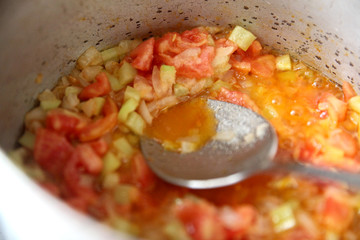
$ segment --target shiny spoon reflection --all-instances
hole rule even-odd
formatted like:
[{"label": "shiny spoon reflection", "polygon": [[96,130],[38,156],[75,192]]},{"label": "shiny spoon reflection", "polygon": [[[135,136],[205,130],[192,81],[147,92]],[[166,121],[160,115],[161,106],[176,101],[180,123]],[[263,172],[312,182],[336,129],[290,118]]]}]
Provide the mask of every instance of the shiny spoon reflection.
[{"label": "shiny spoon reflection", "polygon": [[165,150],[159,142],[147,137],[143,137],[140,142],[142,152],[148,164],[155,174],[167,182],[177,185],[195,189],[205,189],[221,187],[234,184],[261,172],[268,171],[279,171],[300,173],[302,175],[307,175],[341,181],[353,186],[360,186],[360,176],[356,174],[327,170],[303,165],[295,163],[275,163],[273,159],[277,151],[278,141],[276,133],[274,129],[268,121],[258,114],[249,109],[230,103],[208,99],[207,102],[209,108],[213,110],[218,123],[216,130],[218,134],[199,150],[189,153],[181,153]]}]

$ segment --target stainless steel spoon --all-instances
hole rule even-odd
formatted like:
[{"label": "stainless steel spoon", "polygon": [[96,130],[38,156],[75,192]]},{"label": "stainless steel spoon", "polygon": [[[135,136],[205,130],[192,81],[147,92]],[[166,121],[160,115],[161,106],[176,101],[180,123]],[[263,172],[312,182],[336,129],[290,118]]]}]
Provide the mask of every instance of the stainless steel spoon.
[{"label": "stainless steel spoon", "polygon": [[164,180],[173,184],[195,189],[204,189],[222,187],[236,183],[258,173],[266,171],[280,171],[291,172],[334,180],[341,181],[353,186],[360,186],[360,175],[317,168],[296,163],[290,163],[282,164],[272,161],[277,151],[278,143],[277,136],[275,131],[269,122],[259,115],[251,110],[231,103],[208,99],[207,104],[214,112],[218,122],[217,129],[217,135],[203,147],[197,151],[189,153],[181,153],[165,150],[159,142],[147,137],[143,137],[140,142],[141,149],[148,164],[155,174]]}]

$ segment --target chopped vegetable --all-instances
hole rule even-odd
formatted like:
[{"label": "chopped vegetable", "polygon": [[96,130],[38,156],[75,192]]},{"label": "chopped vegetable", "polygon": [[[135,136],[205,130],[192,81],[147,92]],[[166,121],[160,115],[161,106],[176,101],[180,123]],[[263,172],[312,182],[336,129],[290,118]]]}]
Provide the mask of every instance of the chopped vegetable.
[{"label": "chopped vegetable", "polygon": [[101,57],[102,55],[103,62],[112,61],[118,61],[119,59],[119,47],[112,47],[114,48],[110,48],[101,52]]},{"label": "chopped vegetable", "polygon": [[134,149],[133,148],[125,137],[121,137],[117,139],[113,142],[114,147],[122,154],[126,157],[132,157],[130,156],[134,153]]},{"label": "chopped vegetable", "polygon": [[131,112],[128,117],[125,123],[127,127],[128,127],[135,133],[141,135],[143,134],[146,124],[142,117],[139,114],[135,112]]},{"label": "chopped vegetable", "polygon": [[134,201],[136,201],[139,195],[138,190],[136,187],[128,184],[120,184],[114,188],[114,195],[115,201],[119,204],[130,204]]},{"label": "chopped vegetable", "polygon": [[139,103],[141,98],[139,91],[138,91],[132,87],[128,86],[127,85],[124,95],[124,102],[125,102],[130,99],[134,99],[137,103]]},{"label": "chopped vegetable", "polygon": [[132,65],[125,61],[124,61],[120,68],[114,73],[117,77],[119,80],[120,85],[120,89],[124,88],[126,85],[133,81],[135,76],[137,72],[136,69],[131,66]]},{"label": "chopped vegetable", "polygon": [[104,165],[102,171],[103,174],[106,175],[116,170],[120,167],[121,163],[120,159],[116,157],[117,156],[112,153],[113,152],[109,152],[103,157],[103,161]]},{"label": "chopped vegetable", "polygon": [[232,31],[228,39],[234,42],[238,45],[238,47],[245,51],[249,48],[252,43],[256,38],[251,32],[239,26],[236,26]]},{"label": "chopped vegetable", "polygon": [[25,131],[25,132],[20,138],[18,141],[21,145],[27,148],[32,150],[33,148],[34,150],[35,140],[35,135],[32,133],[28,131]]},{"label": "chopped vegetable", "polygon": [[287,71],[292,69],[292,66],[290,57],[287,53],[286,55],[284,55],[276,57],[276,69],[280,71]]},{"label": "chopped vegetable", "polygon": [[133,98],[130,98],[124,103],[120,109],[118,116],[118,120],[122,122],[126,122],[130,113],[134,112],[137,107],[138,107],[139,104],[140,103]]},{"label": "chopped vegetable", "polygon": [[184,86],[180,84],[176,83],[174,86],[174,92],[175,96],[180,97],[185,96],[189,94],[189,89]]},{"label": "chopped vegetable", "polygon": [[105,99],[102,97],[95,97],[93,98],[92,98],[87,101],[81,103],[80,105],[80,109],[84,112],[87,117],[98,116],[101,112],[105,102]]},{"label": "chopped vegetable", "polygon": [[39,93],[38,100],[39,98],[41,108],[42,108],[45,110],[49,110],[54,109],[60,106],[61,102],[61,100],[57,99],[55,95],[49,90],[48,89],[46,90],[40,94]]},{"label": "chopped vegetable", "polygon": [[348,102],[349,106],[350,109],[360,114],[360,96],[356,96],[351,98],[350,98]]},{"label": "chopped vegetable", "polygon": [[294,207],[292,203],[285,203],[277,207],[270,212],[272,223],[273,221],[274,226],[274,230],[277,232],[282,232],[294,227],[296,224],[296,220],[293,211]]},{"label": "chopped vegetable", "polygon": [[78,59],[77,61],[77,65],[79,69],[83,69],[88,66],[93,66],[100,65],[104,62],[103,61],[101,54],[96,48],[92,46],[93,47],[88,48]]}]

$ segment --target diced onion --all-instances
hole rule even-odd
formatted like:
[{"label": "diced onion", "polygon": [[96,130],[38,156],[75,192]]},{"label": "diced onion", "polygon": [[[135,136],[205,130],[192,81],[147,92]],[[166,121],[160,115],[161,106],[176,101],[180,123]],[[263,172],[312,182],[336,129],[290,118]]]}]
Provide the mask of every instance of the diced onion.
[{"label": "diced onion", "polygon": [[96,48],[92,46],[92,47],[89,48],[78,58],[77,63],[78,68],[81,70],[87,67],[88,66],[93,66],[100,65],[104,62],[103,61],[101,54]]}]

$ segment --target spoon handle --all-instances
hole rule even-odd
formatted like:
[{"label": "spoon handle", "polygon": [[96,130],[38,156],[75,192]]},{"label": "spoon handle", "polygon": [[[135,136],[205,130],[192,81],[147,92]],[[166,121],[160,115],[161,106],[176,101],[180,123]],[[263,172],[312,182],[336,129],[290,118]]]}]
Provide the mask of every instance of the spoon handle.
[{"label": "spoon handle", "polygon": [[274,163],[268,170],[273,171],[293,172],[296,174],[304,175],[309,177],[313,177],[323,179],[345,183],[352,189],[360,189],[360,173],[353,173],[336,170],[329,169],[325,169],[296,163],[288,163],[284,164]]}]

